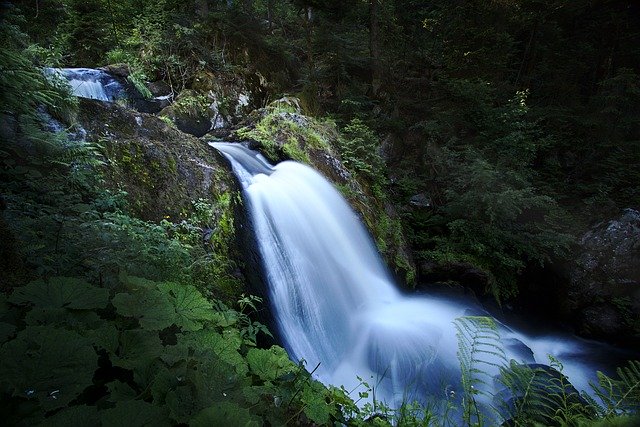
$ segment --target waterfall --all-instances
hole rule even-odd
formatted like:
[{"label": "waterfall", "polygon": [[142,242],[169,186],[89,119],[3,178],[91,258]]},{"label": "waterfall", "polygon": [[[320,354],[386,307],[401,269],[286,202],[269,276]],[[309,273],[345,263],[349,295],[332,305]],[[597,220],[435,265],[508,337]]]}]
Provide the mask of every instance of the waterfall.
[{"label": "waterfall", "polygon": [[[376,398],[396,407],[403,401],[440,399],[460,393],[460,369],[457,354],[458,347],[454,320],[462,316],[484,312],[472,302],[421,296],[405,296],[398,291],[381,259],[371,238],[357,216],[335,188],[317,172],[307,166],[287,160],[273,167],[260,155],[238,144],[211,143],[228,158],[243,188],[245,205],[254,230],[256,243],[262,259],[272,312],[284,346],[293,360],[304,360],[317,378],[326,384],[343,385],[349,390],[358,386],[360,377],[374,387]],[[586,388],[595,368],[582,356],[594,350],[594,345],[567,335],[529,337],[498,322],[507,358],[524,363],[548,363],[548,353],[562,360],[565,374],[578,389]]]},{"label": "waterfall", "polygon": [[105,101],[114,101],[126,98],[127,95],[124,86],[115,78],[109,74],[101,70],[84,68],[48,68],[44,71],[50,75],[57,75],[67,80],[71,88],[72,92],[75,96]]}]

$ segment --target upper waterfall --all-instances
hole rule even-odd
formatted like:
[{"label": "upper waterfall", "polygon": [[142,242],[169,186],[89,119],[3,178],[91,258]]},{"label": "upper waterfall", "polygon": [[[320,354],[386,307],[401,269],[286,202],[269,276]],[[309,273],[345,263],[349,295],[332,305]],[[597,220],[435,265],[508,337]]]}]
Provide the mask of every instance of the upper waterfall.
[{"label": "upper waterfall", "polygon": [[72,92],[75,96],[105,101],[114,101],[126,98],[127,95],[124,86],[115,78],[109,74],[101,70],[85,68],[47,68],[45,71],[50,74],[55,74],[66,79],[71,87]]},{"label": "upper waterfall", "polygon": [[[305,165],[289,161],[272,166],[260,155],[238,144],[211,143],[228,158],[243,187],[245,202],[264,266],[271,308],[285,347],[294,360],[304,359],[320,380],[327,384],[342,385],[349,389],[357,386],[362,378],[375,388],[376,399],[386,401],[393,406],[405,401],[449,398],[460,390],[460,374],[455,319],[471,314],[484,313],[481,308],[465,302],[419,296],[404,296],[397,289],[379,255],[373,241],[355,213],[334,187],[318,173]],[[584,342],[568,336],[528,337],[498,322],[506,359],[526,363],[546,363],[548,353],[565,361],[565,373],[577,388],[587,388],[592,370],[580,356],[588,351]]]}]

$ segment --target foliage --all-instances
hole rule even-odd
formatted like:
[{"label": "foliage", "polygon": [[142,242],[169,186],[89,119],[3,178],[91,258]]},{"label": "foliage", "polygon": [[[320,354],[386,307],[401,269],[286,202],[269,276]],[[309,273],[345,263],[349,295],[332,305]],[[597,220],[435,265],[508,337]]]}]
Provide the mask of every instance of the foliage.
[{"label": "foliage", "polygon": [[627,366],[617,369],[618,378],[613,378],[598,372],[598,385],[591,384],[591,393],[578,392],[563,373],[563,364],[556,358],[548,354],[548,365],[507,360],[496,322],[491,317],[465,316],[455,320],[459,348],[458,357],[461,368],[461,377],[464,394],[462,405],[464,424],[469,425],[510,425],[517,426],[540,425],[576,426],[599,425],[599,420],[607,420],[613,425],[631,425],[637,418],[637,412],[640,406],[638,361],[629,361]]},{"label": "foliage", "polygon": [[[5,336],[0,351],[2,381],[3,409],[13,408],[23,419],[9,419],[9,423],[42,421],[54,417],[57,422],[77,415],[78,411],[91,411],[92,416],[108,424],[115,417],[140,426],[151,419],[161,423],[208,422],[213,419],[224,419],[233,424],[248,418],[259,426],[263,419],[279,423],[295,419],[303,414],[319,424],[325,424],[339,409],[326,404],[323,396],[327,391],[309,377],[302,367],[292,363],[282,348],[255,349],[255,335],[245,329],[261,326],[248,320],[247,314],[227,308],[220,310],[190,285],[149,280],[121,275],[118,282],[105,289],[71,277],[55,277],[19,288],[2,305],[2,321],[10,320],[22,325]],[[256,302],[255,298],[243,298],[241,305]],[[63,295],[60,301],[51,300],[48,295]]]},{"label": "foliage", "polygon": [[569,425],[588,422],[594,418],[595,414],[590,403],[583,397],[579,393],[562,373],[562,363],[549,355],[549,366],[519,364],[512,360],[509,366],[501,367],[500,381],[506,388],[498,398],[501,412],[515,425],[524,425],[533,421],[550,425]]},{"label": "foliage", "polygon": [[456,319],[454,323],[457,331],[458,347],[458,358],[461,368],[461,377],[464,396],[462,405],[464,422],[469,425],[483,425],[488,422],[494,425],[499,418],[499,413],[487,402],[491,396],[491,381],[496,372],[506,361],[506,357],[501,345],[500,338],[496,323],[492,318],[467,316]]},{"label": "foliage", "polygon": [[617,415],[621,413],[636,412],[640,409],[640,361],[629,361],[627,366],[621,367],[616,370],[617,378],[612,378],[601,372],[598,372],[598,385],[592,385],[596,393],[597,397],[601,400],[602,404],[598,404],[592,399],[591,401],[601,417],[608,418]]},{"label": "foliage", "polygon": [[344,164],[350,169],[359,174],[379,188],[378,193],[384,183],[385,167],[384,162],[379,153],[379,140],[375,133],[361,120],[356,118],[351,120],[348,125],[342,129],[343,138],[339,139],[339,152]]}]

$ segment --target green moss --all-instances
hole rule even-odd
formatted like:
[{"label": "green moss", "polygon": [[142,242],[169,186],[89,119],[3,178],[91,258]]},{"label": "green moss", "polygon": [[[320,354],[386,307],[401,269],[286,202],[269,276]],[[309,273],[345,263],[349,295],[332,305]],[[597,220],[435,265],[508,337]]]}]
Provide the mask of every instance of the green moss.
[{"label": "green moss", "polygon": [[174,111],[180,115],[186,115],[190,117],[208,116],[209,101],[206,95],[199,94],[193,91],[184,91],[173,104]]},{"label": "green moss", "polygon": [[236,132],[240,138],[254,140],[261,144],[264,154],[273,161],[285,157],[309,164],[311,160],[308,154],[309,149],[321,150],[331,153],[332,149],[330,141],[332,136],[331,128],[335,134],[335,125],[331,122],[322,122],[291,111],[295,108],[286,103],[282,106],[272,106],[266,109],[267,114],[252,127],[244,127]]}]

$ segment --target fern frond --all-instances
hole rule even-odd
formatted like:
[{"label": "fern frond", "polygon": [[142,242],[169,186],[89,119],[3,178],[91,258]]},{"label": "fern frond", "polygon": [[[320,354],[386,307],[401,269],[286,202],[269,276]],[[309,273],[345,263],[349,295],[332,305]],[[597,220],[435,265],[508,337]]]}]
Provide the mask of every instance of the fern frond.
[{"label": "fern frond", "polygon": [[592,419],[596,414],[595,408],[590,401],[583,398],[562,373],[563,366],[554,356],[549,356],[550,361],[549,365],[523,364],[512,361],[509,367],[504,368],[501,372],[499,380],[504,386],[502,411],[509,416],[511,421],[517,425],[533,421],[540,422],[546,424],[573,425],[579,421]]},{"label": "fern frond", "polygon": [[592,389],[598,398],[602,401],[603,407],[601,407],[603,417],[609,417],[640,410],[640,361],[628,361],[627,366],[621,367],[616,370],[618,379],[612,378],[601,372],[597,372],[598,380],[598,386],[591,384]]},{"label": "fern frond", "polygon": [[460,363],[462,376],[462,384],[465,397],[463,403],[464,418],[467,423],[485,424],[485,418],[489,418],[488,423],[494,424],[501,418],[499,412],[490,403],[493,396],[490,391],[493,378],[507,361],[506,356],[501,344],[499,331],[495,322],[492,318],[479,316],[466,316],[454,320],[458,342],[458,358]]}]

